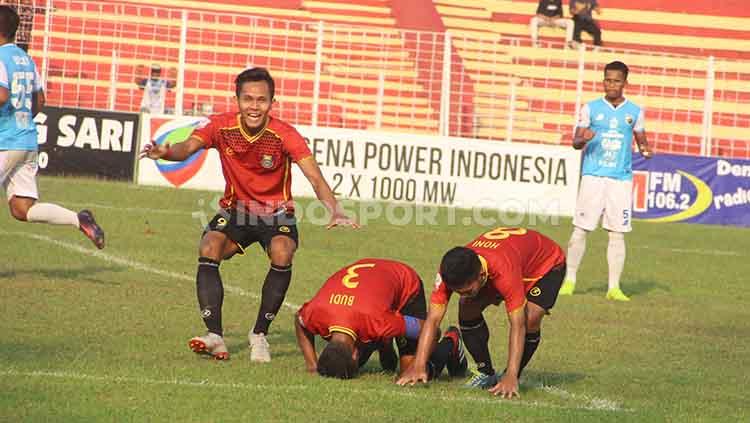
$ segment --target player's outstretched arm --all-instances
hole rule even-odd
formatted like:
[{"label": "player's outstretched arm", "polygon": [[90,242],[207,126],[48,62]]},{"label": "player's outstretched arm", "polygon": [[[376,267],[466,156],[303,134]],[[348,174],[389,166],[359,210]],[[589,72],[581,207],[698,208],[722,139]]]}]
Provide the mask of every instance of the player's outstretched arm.
[{"label": "player's outstretched arm", "polygon": [[447,309],[447,305],[430,304],[427,319],[425,320],[420,333],[417,347],[416,356],[411,366],[403,372],[396,382],[399,386],[412,385],[421,382],[427,383],[428,377],[426,368],[427,362],[435,347],[440,324],[444,317]]},{"label": "player's outstretched arm", "polygon": [[314,344],[314,335],[309,332],[301,325],[298,312],[295,315],[295,332],[299,348],[303,355],[305,362],[307,371],[314,374],[317,370],[317,357]]},{"label": "player's outstretched arm", "polygon": [[520,397],[518,391],[518,374],[520,370],[520,365],[524,347],[524,342],[526,331],[526,315],[525,311],[526,307],[520,307],[508,314],[510,324],[509,335],[509,350],[506,369],[502,377],[495,386],[489,389],[490,393],[509,399],[516,397]]},{"label": "player's outstretched arm", "polygon": [[187,140],[177,144],[169,145],[164,144],[158,145],[153,141],[145,146],[141,151],[139,155],[139,159],[146,157],[153,160],[162,159],[172,161],[182,161],[187,159],[194,153],[204,147],[204,142],[199,138],[191,135]]},{"label": "player's outstretched arm", "polygon": [[331,214],[331,217],[327,228],[331,228],[335,226],[350,226],[355,229],[359,228],[359,224],[354,220],[346,216],[343,210],[334,195],[330,187],[324,178],[320,169],[314,158],[311,156],[301,160],[297,163],[303,173],[310,183],[314,190],[318,199],[324,204]]}]

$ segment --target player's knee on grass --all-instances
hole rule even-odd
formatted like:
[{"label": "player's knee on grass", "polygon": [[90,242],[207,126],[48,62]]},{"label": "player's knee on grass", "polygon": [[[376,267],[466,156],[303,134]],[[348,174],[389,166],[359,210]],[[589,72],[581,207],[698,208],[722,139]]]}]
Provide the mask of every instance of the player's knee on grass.
[{"label": "player's knee on grass", "polygon": [[340,342],[332,342],[325,347],[319,356],[317,370],[320,375],[326,377],[330,377],[342,379],[350,379],[356,377],[358,370],[358,363],[354,358],[350,347]]},{"label": "player's knee on grass", "polygon": [[296,250],[296,244],[293,239],[285,236],[277,236],[272,239],[268,250],[268,254],[272,264],[279,266],[287,266],[291,265],[295,250]]},{"label": "player's knee on grass", "polygon": [[31,198],[13,196],[9,202],[9,209],[12,216],[16,219],[20,221],[27,221],[27,217],[28,211],[33,204],[34,204],[35,200]]}]

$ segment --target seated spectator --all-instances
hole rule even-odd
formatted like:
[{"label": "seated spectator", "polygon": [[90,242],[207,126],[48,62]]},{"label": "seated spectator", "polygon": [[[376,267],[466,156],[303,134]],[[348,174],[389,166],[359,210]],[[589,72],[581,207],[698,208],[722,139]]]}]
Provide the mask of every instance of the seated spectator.
[{"label": "seated spectator", "polygon": [[575,43],[581,43],[581,32],[584,31],[588,33],[593,37],[595,46],[602,46],[601,31],[599,25],[593,18],[592,12],[594,11],[598,14],[601,14],[601,10],[596,0],[570,0],[570,13],[574,22],[573,39]]},{"label": "seated spectator", "polygon": [[[165,114],[165,108],[166,92],[176,86],[174,79],[166,79],[161,77],[161,66],[157,64],[151,64],[150,78],[140,78],[136,77],[135,81],[139,88],[143,89],[144,93],[140,111],[144,113],[157,114]],[[137,74],[142,74],[143,65],[138,68]]]},{"label": "seated spectator", "polygon": [[574,26],[572,21],[563,17],[563,13],[562,0],[539,0],[536,15],[531,18],[530,23],[530,32],[533,45],[537,47],[538,31],[538,27],[551,27],[562,28],[566,30],[565,40],[567,46],[572,40]]}]

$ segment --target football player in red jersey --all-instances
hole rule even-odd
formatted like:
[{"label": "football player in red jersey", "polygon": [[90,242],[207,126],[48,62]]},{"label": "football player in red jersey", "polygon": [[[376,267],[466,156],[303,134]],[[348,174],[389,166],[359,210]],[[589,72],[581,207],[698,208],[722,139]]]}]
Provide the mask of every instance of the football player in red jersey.
[{"label": "football player in red jersey", "polygon": [[[410,366],[413,361],[420,329],[426,316],[426,302],[421,280],[416,272],[407,265],[393,260],[366,258],[346,266],[332,275],[313,298],[302,306],[296,315],[295,324],[298,343],[309,372],[317,372],[323,376],[347,379],[354,377],[375,349],[380,349],[380,360],[385,370],[395,370],[395,357],[390,365],[384,356],[392,346],[392,339],[396,339],[399,350],[401,371]],[[457,328],[449,328],[428,361],[424,363],[429,377],[437,377],[445,366],[451,376],[461,376],[465,373],[467,365]],[[329,341],[318,358],[315,351],[314,335],[318,335]]]},{"label": "football player in red jersey", "polygon": [[265,68],[252,68],[241,72],[236,79],[236,95],[239,112],[230,112],[211,116],[207,124],[195,130],[186,141],[172,145],[152,143],[144,148],[140,155],[155,160],[183,161],[200,149],[214,148],[218,151],[226,184],[224,195],[220,202],[221,211],[209,222],[200,242],[197,278],[197,295],[201,313],[209,334],[191,339],[188,344],[193,351],[209,353],[217,359],[228,359],[228,353],[223,338],[221,311],[224,293],[219,271],[221,261],[245,250],[252,243],[258,241],[270,258],[270,268],[263,285],[261,303],[254,328],[247,334],[253,362],[270,362],[270,351],[265,335],[282,304],[291,279],[292,258],[298,245],[298,235],[291,192],[291,163],[296,163],[312,186],[318,199],[326,206],[331,215],[328,228],[341,225],[357,228],[358,224],[344,214],[302,136],[290,125],[269,115],[274,99],[275,82]]},{"label": "football player in red jersey", "polygon": [[[518,397],[518,379],[539,345],[541,338],[540,328],[542,319],[554,305],[566,271],[564,251],[554,241],[533,230],[501,227],[483,234],[464,247],[456,247],[448,251],[442,259],[427,318],[420,336],[414,365],[397,382],[400,386],[427,381],[428,377],[422,369],[430,354],[434,340],[434,331],[443,319],[450,296],[454,292],[460,295],[459,320],[463,342],[477,364],[478,372],[466,385],[489,390],[493,394],[508,398]],[[482,311],[491,304],[497,305],[504,300],[510,324],[509,335],[509,351],[506,369],[499,379],[492,366],[488,345],[489,333]]]}]

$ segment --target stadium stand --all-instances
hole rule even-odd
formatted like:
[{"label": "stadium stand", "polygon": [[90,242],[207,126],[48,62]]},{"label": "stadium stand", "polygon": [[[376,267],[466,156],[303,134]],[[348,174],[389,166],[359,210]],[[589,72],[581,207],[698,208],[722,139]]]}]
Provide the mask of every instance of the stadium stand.
[{"label": "stadium stand", "polygon": [[[246,66],[268,66],[278,81],[276,114],[295,123],[364,129],[375,129],[436,134],[440,131],[441,102],[447,98],[448,135],[545,143],[568,143],[577,105],[600,94],[601,68],[610,60],[623,60],[633,69],[629,96],[646,107],[649,130],[657,151],[698,154],[702,152],[707,75],[713,75],[712,147],[708,154],[750,158],[750,126],[750,83],[750,31],[745,30],[750,17],[743,8],[725,9],[725,16],[715,16],[706,1],[684,2],[670,1],[633,4],[622,0],[608,1],[601,19],[606,47],[597,52],[563,49],[562,32],[542,29],[542,48],[531,47],[527,24],[535,5],[535,0],[413,0],[317,1],[295,0],[225,0],[206,6],[205,1],[133,0],[122,2],[55,0],[48,19],[44,13],[34,14],[30,52],[46,70],[50,104],[87,108],[137,110],[142,95],[133,82],[141,67],[156,63],[173,72],[179,67],[183,10],[187,20],[183,102],[186,111],[208,103],[216,112],[233,108],[233,76]],[[444,34],[451,34],[449,93],[442,89]],[[325,21],[320,55],[317,50],[319,21]],[[177,93],[168,93],[167,106],[175,104]],[[714,55],[713,73],[708,72],[708,54]]]},{"label": "stadium stand", "polygon": [[[278,80],[278,114],[297,123],[311,123],[316,55],[317,24],[318,20],[352,21],[351,16],[360,16],[360,23],[378,24],[378,29],[325,24],[319,107],[319,124],[362,129],[376,127],[377,91],[382,90],[382,117],[379,128],[432,133],[437,131],[436,111],[429,104],[425,90],[417,80],[417,74],[401,33],[395,29],[389,10],[382,1],[372,1],[372,6],[354,5],[344,2],[302,2],[289,8],[298,21],[278,20],[273,10],[247,2],[232,7],[247,14],[224,14],[205,10],[205,5],[198,2],[155,1],[147,3],[163,6],[189,6],[184,101],[185,105],[212,103],[216,112],[232,107],[233,78],[237,71],[248,66],[267,66]],[[178,9],[158,8],[142,5],[148,2],[131,1],[128,5],[74,2],[60,2],[69,8],[56,8],[52,22],[49,82],[59,88],[51,93],[51,102],[63,101],[54,94],[65,95],[65,103],[82,107],[106,108],[112,59],[111,50],[117,50],[116,106],[121,110],[136,110],[141,97],[131,78],[137,65],[149,64],[138,57],[151,57],[164,67],[173,68],[178,64],[181,17]],[[37,35],[34,54],[41,50],[41,37]],[[174,104],[174,93],[170,93],[166,103]],[[404,129],[403,121],[409,121],[409,127]],[[64,75],[54,69],[65,69]],[[382,71],[383,83],[378,83]]]},{"label": "stadium stand", "polygon": [[[661,2],[663,8],[653,11],[644,9],[642,3],[608,2],[601,20],[606,48],[596,52],[586,51],[582,101],[600,96],[601,68],[609,61],[622,60],[632,67],[630,97],[647,109],[648,126],[657,150],[689,154],[700,154],[703,126],[704,93],[706,83],[707,55],[716,55],[712,130],[716,155],[746,155],[750,142],[750,133],[737,130],[750,122],[750,113],[737,109],[737,102],[746,103],[750,100],[750,68],[746,62],[734,60],[750,58],[750,31],[746,31],[750,17],[713,16],[693,12],[685,2]],[[579,58],[578,52],[565,49],[562,31],[543,29],[542,38],[548,40],[539,48],[532,48],[528,34],[528,21],[535,9],[536,1],[483,0],[469,3],[458,0],[433,0],[447,28],[454,36],[456,46],[476,84],[475,110],[478,117],[478,136],[488,138],[498,138],[507,131],[511,90],[515,99],[512,124],[521,131],[513,130],[514,138],[535,142],[561,142],[570,132],[576,105]],[[679,4],[688,14],[664,8],[665,4]],[[663,25],[666,21],[680,25]],[[722,46],[709,49],[705,46]]]}]

